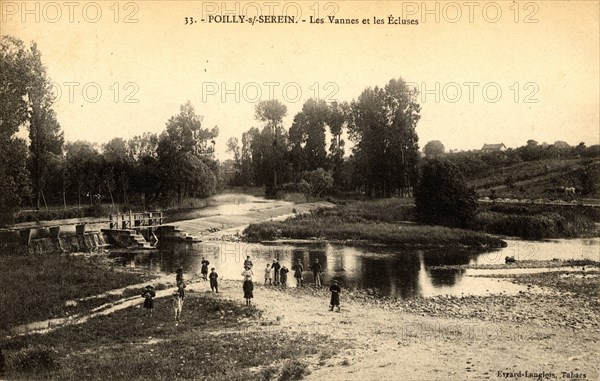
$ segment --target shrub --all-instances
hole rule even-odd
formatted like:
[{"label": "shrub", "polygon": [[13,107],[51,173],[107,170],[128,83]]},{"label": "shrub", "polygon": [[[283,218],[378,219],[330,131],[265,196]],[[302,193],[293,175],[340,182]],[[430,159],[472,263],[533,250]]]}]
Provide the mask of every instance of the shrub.
[{"label": "shrub", "polygon": [[30,345],[11,355],[8,359],[7,369],[8,368],[14,371],[26,373],[34,373],[41,372],[53,369],[57,367],[56,356],[56,351],[40,346],[32,346]]},{"label": "shrub", "polygon": [[420,179],[415,191],[416,212],[420,221],[429,224],[437,224],[455,227],[465,227],[472,221],[477,209],[477,200],[475,191],[468,187],[458,167],[450,161],[434,160],[428,160],[423,167]]},{"label": "shrub", "polygon": [[320,197],[328,193],[332,190],[333,186],[333,178],[330,173],[326,171],[322,168],[318,168],[318,169],[304,173],[303,179],[310,187],[311,193],[313,196]]},{"label": "shrub", "polygon": [[294,360],[289,360],[285,362],[282,368],[281,373],[278,379],[280,381],[296,380],[300,380],[304,378],[304,376],[310,374],[310,372],[306,364],[297,360],[293,359]]},{"label": "shrub", "polygon": [[266,222],[265,223],[255,224],[251,224],[245,229],[243,233],[249,241],[255,242],[259,242],[265,240],[270,240],[274,239],[278,237],[279,233],[277,226],[272,223]]}]

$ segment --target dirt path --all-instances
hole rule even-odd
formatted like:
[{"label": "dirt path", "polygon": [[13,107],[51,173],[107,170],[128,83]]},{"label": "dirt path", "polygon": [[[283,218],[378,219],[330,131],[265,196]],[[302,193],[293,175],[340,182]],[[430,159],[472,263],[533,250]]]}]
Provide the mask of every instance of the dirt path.
[{"label": "dirt path", "polygon": [[[550,330],[537,326],[520,323],[493,323],[475,319],[450,319],[386,310],[375,305],[366,306],[352,301],[345,301],[342,294],[342,313],[328,312],[328,298],[293,289],[282,290],[256,285],[254,294],[256,306],[264,312],[264,322],[255,328],[260,331],[268,330],[302,332],[319,332],[346,343],[348,348],[324,364],[313,363],[309,380],[455,380],[504,378],[498,372],[523,372],[539,372],[554,373],[557,379],[563,379],[563,372],[586,373],[585,379],[598,379],[598,345],[600,341],[597,333],[590,331],[554,328]],[[242,301],[241,282],[224,281],[221,287],[221,292],[217,297]],[[208,292],[208,282],[195,283],[191,289],[198,292]],[[342,342],[333,345],[345,346]]]}]

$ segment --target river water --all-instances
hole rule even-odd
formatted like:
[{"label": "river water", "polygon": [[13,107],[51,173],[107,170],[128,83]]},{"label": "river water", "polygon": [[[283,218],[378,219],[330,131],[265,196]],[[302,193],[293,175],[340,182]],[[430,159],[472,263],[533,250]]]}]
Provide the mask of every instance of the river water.
[{"label": "river water", "polygon": [[[511,256],[518,260],[587,259],[600,261],[600,238],[566,240],[528,241],[508,239],[506,248],[489,250],[428,249],[411,249],[372,245],[349,245],[311,242],[305,243],[254,244],[237,242],[165,243],[156,251],[111,253],[115,261],[126,267],[141,267],[162,275],[172,275],[174,281],[176,268],[183,267],[186,280],[200,277],[200,262],[204,256],[216,270],[221,279],[240,279],[244,261],[248,255],[253,262],[254,282],[264,282],[264,268],[275,258],[290,269],[287,286],[296,287],[291,265],[300,260],[305,269],[303,277],[306,284],[311,285],[315,281],[309,267],[318,258],[324,271],[323,280],[326,285],[333,279],[339,280],[345,289],[375,290],[380,295],[402,298],[425,297],[440,295],[482,295],[503,293],[512,294],[527,290],[526,286],[516,285],[509,281],[475,276],[485,274],[480,270],[448,269],[435,269],[443,265],[490,264],[504,263],[504,257]],[[222,223],[222,227],[227,227],[226,222],[249,223],[254,217],[250,214],[263,213],[262,218],[276,217],[286,207],[295,207],[291,203],[238,194],[220,194],[209,200],[211,205],[200,212],[206,218],[178,223],[185,229],[203,228],[203,222]],[[521,272],[525,270],[505,270],[499,273]]]},{"label": "river water", "polygon": [[[448,249],[410,249],[371,245],[353,246],[327,243],[261,244],[235,243],[231,242],[179,243],[164,245],[160,250],[147,252],[133,252],[113,254],[117,262],[126,267],[143,267],[159,274],[174,274],[178,267],[183,267],[186,279],[199,278],[201,258],[206,258],[222,279],[240,279],[244,261],[249,255],[253,263],[254,281],[260,283],[264,282],[264,268],[275,258],[291,270],[293,264],[300,260],[306,270],[303,275],[306,284],[310,285],[314,282],[312,272],[307,268],[318,259],[323,269],[323,282],[328,285],[332,279],[339,280],[345,289],[360,289],[373,290],[381,295],[400,298],[425,297],[440,295],[465,295],[512,294],[527,290],[525,286],[517,285],[505,280],[477,277],[478,270],[450,269],[435,269],[434,267],[445,265],[487,264],[504,263],[505,256],[515,256],[517,260],[586,259],[600,261],[600,238],[589,239],[557,240],[540,242],[509,240],[506,248],[484,251]],[[295,280],[290,270],[288,285],[295,288]]]}]

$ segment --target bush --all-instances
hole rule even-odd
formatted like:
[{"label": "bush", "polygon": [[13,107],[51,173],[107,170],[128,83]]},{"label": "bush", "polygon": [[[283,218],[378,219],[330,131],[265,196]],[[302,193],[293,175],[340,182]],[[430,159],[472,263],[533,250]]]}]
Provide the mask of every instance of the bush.
[{"label": "bush", "polygon": [[416,213],[420,221],[429,224],[438,224],[453,227],[466,227],[471,223],[477,210],[477,200],[475,191],[468,187],[459,168],[450,161],[430,160],[423,165],[420,180],[415,190]]},{"label": "bush", "polygon": [[255,242],[259,242],[265,240],[272,240],[278,237],[279,234],[278,227],[272,223],[266,222],[265,223],[255,224],[251,224],[245,229],[243,233],[249,241]]},{"label": "bush", "polygon": [[51,370],[57,367],[56,356],[56,351],[40,346],[28,346],[11,355],[8,360],[7,368],[8,368],[14,371],[26,373],[36,373]]},{"label": "bush", "polygon": [[306,364],[295,359],[293,360],[289,360],[285,362],[278,380],[281,381],[296,380],[300,380],[304,378],[304,376],[310,374],[310,372]]},{"label": "bush", "polygon": [[[330,173],[325,171],[323,168],[318,168],[318,169],[304,173],[303,179],[309,186],[310,184],[311,195],[318,197],[320,197],[328,193],[332,190],[333,186],[333,178]],[[306,187],[304,184],[302,186]]]}]

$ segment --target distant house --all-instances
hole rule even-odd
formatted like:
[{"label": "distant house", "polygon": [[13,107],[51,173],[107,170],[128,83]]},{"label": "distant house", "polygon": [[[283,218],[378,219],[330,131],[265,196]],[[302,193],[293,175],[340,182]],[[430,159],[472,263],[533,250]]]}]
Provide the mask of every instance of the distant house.
[{"label": "distant house", "polygon": [[502,143],[498,143],[500,144],[484,144],[481,150],[483,153],[502,152],[506,151],[506,146]]}]

